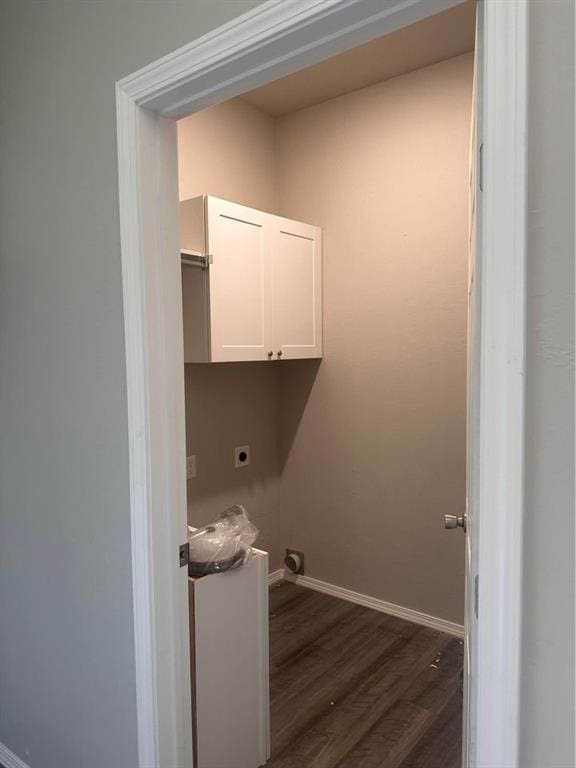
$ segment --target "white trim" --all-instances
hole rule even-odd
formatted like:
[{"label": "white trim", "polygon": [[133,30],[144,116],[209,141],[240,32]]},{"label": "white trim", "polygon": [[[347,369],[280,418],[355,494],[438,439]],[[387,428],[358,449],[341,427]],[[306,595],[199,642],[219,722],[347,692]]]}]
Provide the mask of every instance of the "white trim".
[{"label": "white trim", "polygon": [[150,452],[149,419],[150,408],[148,382],[150,365],[147,356],[146,332],[148,312],[141,254],[141,235],[137,124],[139,116],[136,103],[118,86],[116,90],[119,191],[121,234],[123,299],[126,348],[126,359],[130,476],[131,555],[134,609],[134,629],[138,739],[140,766],[157,765],[157,710],[154,628],[153,573],[152,568],[151,541],[149,456]]},{"label": "white trim", "polygon": [[[170,257],[176,227],[167,222],[166,202],[160,191],[172,180],[162,166],[150,168],[139,144],[144,128],[164,156],[175,152],[174,132],[163,133],[158,115],[180,116],[225,99],[458,4],[461,0],[270,0],[198,40],[117,83],[119,189],[127,377],[132,558],[139,763],[142,768],[179,763],[173,756],[187,754],[186,710],[191,705],[181,659],[186,631],[175,600],[167,609],[157,597],[179,581],[174,563],[178,542],[178,525],[166,525],[166,515],[181,514],[179,489],[173,486],[185,465],[185,450],[173,416],[182,404],[180,391],[169,407],[165,400],[181,332],[176,320],[178,304],[172,273],[169,287],[156,285],[162,260]],[[518,671],[520,643],[524,320],[525,89],[526,83],[526,0],[509,0],[505,3],[483,2],[485,18],[485,215],[482,281],[482,390],[479,527],[483,554],[480,559],[480,607],[481,615],[478,738],[482,755],[496,756],[491,765],[517,768],[519,713]]]},{"label": "white trim", "polygon": [[524,451],[526,252],[526,179],[528,0],[509,0],[505,2],[484,2],[483,101],[483,194],[481,274],[480,347],[478,506],[477,517],[479,552],[478,688],[476,702],[478,749],[475,765],[515,768],[519,761],[522,574],[524,491]]},{"label": "white trim", "polygon": [[167,117],[181,117],[216,102],[226,100],[265,83],[464,2],[464,0],[268,0],[253,9],[119,81],[118,86],[136,103]]},{"label": "white trim", "polygon": [[178,238],[178,217],[176,131],[174,123],[140,108],[118,87],[117,106],[122,264],[127,371],[133,600],[139,766],[192,765],[191,710],[187,593],[187,573],[178,567],[178,547],[186,538],[185,424],[181,309],[180,254]]},{"label": "white trim", "polygon": [[307,576],[284,573],[284,579],[301,586],[387,614],[461,638],[465,637],[463,625],[452,622],[401,606],[339,586],[335,585]]},{"label": "white trim", "polygon": [[7,747],[0,742],[0,764],[5,768],[30,768],[29,766]]},{"label": "white trim", "polygon": [[284,579],[285,575],[284,569],[279,569],[272,572],[268,574],[268,585],[271,586]]}]

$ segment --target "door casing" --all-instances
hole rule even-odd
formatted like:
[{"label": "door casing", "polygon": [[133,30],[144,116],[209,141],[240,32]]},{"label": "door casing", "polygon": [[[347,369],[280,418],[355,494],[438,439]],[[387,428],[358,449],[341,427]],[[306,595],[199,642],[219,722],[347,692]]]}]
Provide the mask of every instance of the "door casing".
[{"label": "door casing", "polygon": [[[460,0],[270,0],[116,83],[119,186],[127,387],[132,563],[139,766],[192,765],[187,584],[186,569],[178,568],[178,547],[186,533],[184,401],[177,180],[176,119],[231,97],[459,4]],[[483,215],[481,224],[479,342],[473,383],[479,399],[478,418],[468,426],[478,447],[474,466],[468,469],[478,477],[474,502],[478,541],[479,615],[477,646],[477,679],[470,696],[475,739],[464,744],[465,761],[470,768],[518,768],[520,693],[524,432],[526,207],[527,0],[479,1],[484,33],[482,85],[483,120]]]}]

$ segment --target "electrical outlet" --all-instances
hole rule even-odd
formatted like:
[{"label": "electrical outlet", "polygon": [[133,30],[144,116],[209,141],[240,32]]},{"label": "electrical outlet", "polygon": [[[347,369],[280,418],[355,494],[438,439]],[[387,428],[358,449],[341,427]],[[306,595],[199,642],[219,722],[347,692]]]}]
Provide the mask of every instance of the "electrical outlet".
[{"label": "electrical outlet", "polygon": [[234,466],[237,468],[246,466],[250,464],[250,448],[249,444],[244,446],[236,447],[234,451]]},{"label": "electrical outlet", "polygon": [[196,478],[197,474],[196,465],[196,455],[192,455],[187,457],[186,464],[186,471],[187,479],[192,479]]}]

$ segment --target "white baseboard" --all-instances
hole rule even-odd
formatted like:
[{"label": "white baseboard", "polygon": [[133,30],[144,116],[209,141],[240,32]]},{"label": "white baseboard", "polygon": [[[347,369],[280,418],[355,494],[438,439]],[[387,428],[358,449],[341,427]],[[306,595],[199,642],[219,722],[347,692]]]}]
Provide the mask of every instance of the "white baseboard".
[{"label": "white baseboard", "polygon": [[278,571],[273,574],[276,581],[281,578],[304,587],[324,593],[412,622],[461,638],[464,637],[464,629],[462,625],[394,604],[313,578],[306,576],[296,576],[282,571],[283,576],[277,577]]},{"label": "white baseboard", "polygon": [[271,586],[279,581],[283,580],[285,576],[284,569],[279,569],[268,574],[268,585]]},{"label": "white baseboard", "polygon": [[0,742],[0,764],[5,768],[28,768],[30,767],[7,747]]}]

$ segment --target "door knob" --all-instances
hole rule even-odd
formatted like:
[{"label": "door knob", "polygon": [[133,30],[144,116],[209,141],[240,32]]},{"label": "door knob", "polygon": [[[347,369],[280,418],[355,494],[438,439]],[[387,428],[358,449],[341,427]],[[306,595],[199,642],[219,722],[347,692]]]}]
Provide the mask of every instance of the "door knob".
[{"label": "door knob", "polygon": [[444,514],[444,525],[446,529],[454,529],[459,527],[464,529],[465,532],[466,528],[466,516],[460,516],[448,514]]}]

